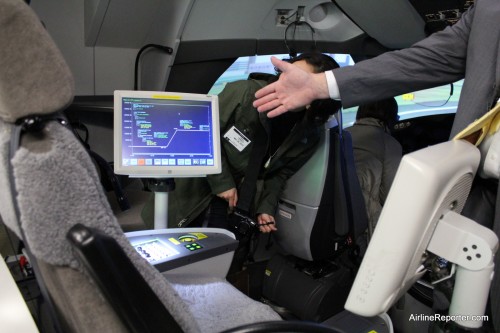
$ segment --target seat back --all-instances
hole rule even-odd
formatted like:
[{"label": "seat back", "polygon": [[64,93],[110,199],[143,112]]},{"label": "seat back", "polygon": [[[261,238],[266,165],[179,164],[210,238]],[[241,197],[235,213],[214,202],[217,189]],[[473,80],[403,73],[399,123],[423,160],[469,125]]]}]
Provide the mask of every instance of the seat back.
[{"label": "seat back", "polygon": [[[23,0],[0,0],[0,108],[0,187],[0,214],[6,225],[20,237],[31,252],[30,260],[36,267],[36,277],[54,306],[55,317],[59,319],[59,332],[124,332],[133,330],[99,289],[83,262],[79,259],[66,236],[71,228],[80,224],[111,237],[120,247],[159,301],[160,306],[169,312],[184,332],[214,332],[255,321],[276,320],[280,318],[266,306],[248,299],[225,281],[192,279],[193,284],[171,283],[135,251],[119,226],[103,191],[96,169],[87,152],[60,115],[53,115],[63,110],[72,101],[74,88],[72,76],[61,54],[37,17]],[[220,294],[229,297],[226,303],[206,295],[210,292]],[[122,272],[124,280],[128,272]],[[243,309],[251,309],[245,315]]]},{"label": "seat back", "polygon": [[70,229],[67,236],[76,254],[96,283],[100,288],[115,310],[117,314],[130,332],[157,332],[161,331],[176,332],[183,332],[158,297],[150,287],[115,239],[98,230],[78,224]]},{"label": "seat back", "polygon": [[324,134],[315,153],[305,165],[287,181],[286,188],[281,197],[276,216],[278,229],[275,235],[277,242],[286,252],[302,259],[311,261],[328,258],[338,250],[359,237],[367,227],[367,219],[364,201],[356,173],[354,162],[351,137],[347,131],[340,131],[337,123],[334,119],[326,125]]},{"label": "seat back", "polygon": [[[73,78],[64,59],[41,23],[24,1],[16,0],[2,0],[0,14],[0,121],[0,147],[1,151],[0,184],[7,191],[1,191],[1,215],[6,225],[22,239],[31,252],[31,261],[40,269],[37,278],[46,287],[48,294],[55,306],[62,331],[126,331],[125,327],[98,289],[93,284],[75,256],[65,235],[74,224],[81,223],[96,228],[115,238],[165,304],[177,309],[177,321],[196,331],[197,327],[186,305],[180,300],[169,283],[134,251],[121,231],[108,204],[94,166],[85,150],[69,128],[56,121],[42,122],[35,126],[16,126],[22,118],[27,125],[63,109],[72,101],[74,90]],[[19,147],[15,148],[16,132],[20,132]]]},{"label": "seat back", "polygon": [[[18,206],[21,230],[14,214],[9,215],[3,208],[1,213],[9,227],[17,231],[18,235],[31,250],[32,256],[30,260],[41,269],[37,279],[47,287],[48,295],[55,305],[56,315],[61,321],[61,331],[95,332],[100,331],[128,331],[126,323],[119,318],[116,311],[96,287],[82,263],[76,256],[65,236],[74,225],[80,223],[98,230],[115,239],[162,302],[164,308],[169,310],[185,330],[196,332],[200,330],[191,311],[172,286],[155,268],[151,266],[132,248],[116,220],[104,194],[95,168],[87,153],[69,129],[56,122],[49,122],[41,133],[25,133],[22,138],[22,144],[10,161],[6,155],[8,144],[2,144],[2,158],[7,160],[0,171],[2,182],[13,181],[17,195],[16,199],[4,192],[2,202],[9,202],[11,207]],[[2,131],[2,143],[8,143],[4,134],[14,131],[14,125],[1,122]],[[12,171],[4,167],[12,163]],[[13,172],[14,177],[10,179],[9,172]],[[123,272],[124,280],[128,276]]]}]

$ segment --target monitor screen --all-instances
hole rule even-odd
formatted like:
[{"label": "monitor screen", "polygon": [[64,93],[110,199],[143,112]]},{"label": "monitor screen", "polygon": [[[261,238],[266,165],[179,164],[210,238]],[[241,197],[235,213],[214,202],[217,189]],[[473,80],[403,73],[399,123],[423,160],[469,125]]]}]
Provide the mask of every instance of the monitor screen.
[{"label": "monitor screen", "polygon": [[462,140],[457,140],[434,145],[404,156],[398,170],[374,232],[344,308],[356,314],[369,317],[379,315],[387,311],[411,286],[419,278],[423,275],[427,268],[424,261],[431,238],[439,221],[450,211],[460,213],[467,197],[480,159],[479,150],[471,144]]},{"label": "monitor screen", "polygon": [[153,178],[190,177],[221,173],[219,122],[218,100],[217,96],[209,95],[166,92],[137,91],[114,91],[114,167],[115,173],[134,177]]},{"label": "monitor screen", "polygon": [[134,244],[132,244],[136,251],[145,259],[150,263],[154,263],[159,262],[166,259],[179,253],[179,252],[174,249],[170,246],[166,244],[159,239],[152,239],[145,241]]}]

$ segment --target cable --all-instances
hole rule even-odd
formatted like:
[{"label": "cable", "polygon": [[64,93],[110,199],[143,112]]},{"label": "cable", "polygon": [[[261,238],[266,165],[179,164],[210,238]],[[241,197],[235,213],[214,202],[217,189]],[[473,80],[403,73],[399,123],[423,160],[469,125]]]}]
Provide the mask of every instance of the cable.
[{"label": "cable", "polygon": [[289,29],[292,25],[294,26],[293,39],[291,40],[295,41],[296,26],[305,25],[309,27],[311,31],[311,38],[314,44],[313,49],[316,49],[315,30],[308,22],[296,21],[294,21],[287,25],[286,30],[285,28],[284,39],[285,45],[287,49],[289,54],[292,58],[297,56],[297,52],[293,49],[290,49],[290,48],[287,41],[287,34]]},{"label": "cable", "polygon": [[296,12],[290,15],[287,19],[295,14],[296,14],[296,18],[294,22],[289,23],[285,29],[284,36],[284,42],[287,49],[290,57],[293,58],[297,56],[296,50],[290,48],[288,44],[287,34],[290,27],[292,26],[294,27],[292,40],[295,41],[296,27],[302,25],[306,25],[311,31],[311,38],[314,44],[312,49],[316,49],[315,30],[309,23],[305,21],[303,16],[304,6],[299,6]]},{"label": "cable", "polygon": [[138,72],[139,62],[141,55],[146,49],[150,48],[154,48],[165,51],[168,54],[172,54],[174,50],[170,47],[157,44],[146,44],[139,50],[136,56],[135,62],[134,79],[134,90],[138,90]]},{"label": "cable", "polygon": [[452,83],[450,83],[450,93],[448,97],[444,103],[440,105],[429,105],[427,104],[414,102],[414,104],[421,106],[430,107],[441,107],[447,104],[450,100],[453,94],[454,90],[454,84]]},{"label": "cable", "polygon": [[284,22],[288,21],[291,17],[297,14],[297,11],[294,12],[287,17],[283,19],[283,23]]},{"label": "cable", "polygon": [[391,318],[390,317],[387,313],[383,313],[378,316],[383,319],[387,325],[387,327],[389,331],[389,333],[394,333],[394,329]]}]

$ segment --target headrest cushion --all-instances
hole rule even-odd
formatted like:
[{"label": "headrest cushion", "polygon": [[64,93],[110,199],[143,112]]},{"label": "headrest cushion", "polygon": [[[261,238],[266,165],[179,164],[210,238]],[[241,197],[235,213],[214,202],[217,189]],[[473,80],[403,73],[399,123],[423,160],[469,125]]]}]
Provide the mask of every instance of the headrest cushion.
[{"label": "headrest cushion", "polygon": [[71,102],[74,94],[74,82],[70,71],[60,52],[38,18],[25,2],[21,0],[2,0],[0,10],[0,118],[7,122],[13,122],[18,119],[33,114],[46,114],[61,110]]}]

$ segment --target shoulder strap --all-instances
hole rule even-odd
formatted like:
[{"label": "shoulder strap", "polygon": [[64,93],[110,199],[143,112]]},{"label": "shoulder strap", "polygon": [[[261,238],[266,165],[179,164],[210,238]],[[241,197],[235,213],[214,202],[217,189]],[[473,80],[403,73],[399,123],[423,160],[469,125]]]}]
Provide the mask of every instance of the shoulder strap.
[{"label": "shoulder strap", "polygon": [[236,209],[248,214],[253,202],[256,190],[256,185],[258,177],[267,148],[267,135],[263,125],[258,125],[253,142],[252,150],[250,154],[250,158],[245,172],[245,176],[240,188],[238,201]]},{"label": "shoulder strap", "polygon": [[[89,136],[88,128],[83,124],[79,122],[74,122],[76,123],[71,123],[71,126],[75,135],[80,141],[84,146],[91,157],[96,163],[98,167],[101,174],[101,181],[106,190],[112,189],[116,197],[119,206],[122,212],[132,208],[127,198],[124,193],[123,189],[119,180],[117,176],[114,172],[110,164],[101,156],[90,148],[90,146],[88,143],[88,134]],[[85,132],[85,137],[83,138],[78,132],[79,129]]]},{"label": "shoulder strap", "polygon": [[110,183],[112,188],[115,195],[121,211],[125,211],[131,208],[131,206],[126,196],[125,195],[121,185],[118,178],[114,172],[110,164],[101,156],[92,150],[91,149],[87,149],[90,156],[95,160],[98,165],[102,174],[103,172],[107,178],[104,178]]},{"label": "shoulder strap", "polygon": [[353,239],[349,240],[351,247],[355,249],[357,239],[364,231],[368,226],[368,219],[365,204],[356,170],[353,153],[352,140],[350,133],[343,129],[342,114],[342,109],[335,116],[338,123],[337,131],[338,137],[337,146],[339,153],[341,178],[340,181],[344,183],[343,190],[345,203],[347,210],[348,234]]}]

